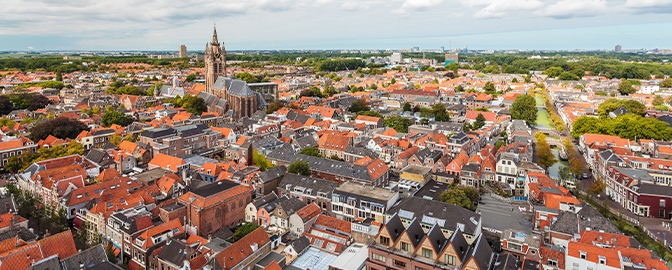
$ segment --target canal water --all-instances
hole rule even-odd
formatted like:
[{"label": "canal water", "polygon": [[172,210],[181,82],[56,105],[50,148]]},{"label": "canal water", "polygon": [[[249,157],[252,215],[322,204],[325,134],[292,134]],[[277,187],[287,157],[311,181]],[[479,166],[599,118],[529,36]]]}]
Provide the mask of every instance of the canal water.
[{"label": "canal water", "polygon": [[[535,127],[540,128],[551,129],[555,130],[555,128],[550,117],[550,115],[546,108],[538,108],[537,119]],[[569,166],[568,161],[560,161],[558,148],[552,148],[552,151],[558,160],[559,161],[549,168],[548,167],[549,175],[552,179],[560,179],[559,170],[561,166]],[[544,106],[545,102],[543,95],[540,93],[536,93],[535,98],[537,106]]]}]

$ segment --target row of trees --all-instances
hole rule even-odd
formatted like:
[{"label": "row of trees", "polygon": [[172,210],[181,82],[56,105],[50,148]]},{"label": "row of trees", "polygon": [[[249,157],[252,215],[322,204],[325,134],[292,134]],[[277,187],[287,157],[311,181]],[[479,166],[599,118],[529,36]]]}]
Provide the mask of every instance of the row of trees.
[{"label": "row of trees", "polygon": [[640,139],[672,140],[672,127],[667,123],[654,118],[643,117],[635,114],[626,114],[613,119],[608,117],[604,118],[597,118],[584,116],[577,119],[573,124],[573,129],[571,133],[574,138],[578,138],[583,134],[588,133],[618,136],[629,140]]},{"label": "row of trees", "polygon": [[14,110],[19,110],[26,109],[32,111],[44,108],[52,102],[46,97],[38,93],[32,93],[18,90],[13,93],[9,95],[0,95],[0,115],[5,115],[9,113]]},{"label": "row of trees", "polygon": [[72,155],[84,155],[84,149],[83,145],[73,140],[66,145],[58,144],[49,148],[39,148],[36,152],[28,151],[24,151],[20,156],[13,156],[8,159],[4,166],[5,169],[10,172],[22,171],[35,162]]}]

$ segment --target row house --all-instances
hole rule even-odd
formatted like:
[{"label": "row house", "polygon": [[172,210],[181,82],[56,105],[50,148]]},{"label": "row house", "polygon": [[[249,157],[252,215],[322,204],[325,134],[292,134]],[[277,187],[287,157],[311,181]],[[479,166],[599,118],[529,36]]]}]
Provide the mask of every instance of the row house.
[{"label": "row house", "polygon": [[462,152],[470,153],[473,149],[474,145],[474,140],[462,132],[460,132],[451,136],[446,143],[445,154],[450,155],[454,157],[458,155]]},{"label": "row house", "polygon": [[84,187],[88,181],[87,180],[87,174],[85,169],[80,163],[67,166],[53,168],[41,171],[37,173],[32,177],[31,182],[34,183],[29,190],[33,194],[42,199],[43,202],[56,206],[59,206],[59,199],[69,195],[75,190]]},{"label": "row house", "polygon": [[20,136],[13,140],[9,140],[0,142],[0,154],[2,157],[2,167],[4,170],[4,165],[8,160],[11,157],[15,156],[19,156],[26,152],[34,152],[38,149],[38,145],[31,140],[22,136]]},{"label": "row house", "polygon": [[369,247],[369,256],[365,263],[369,269],[381,270],[388,269],[450,269],[489,270],[495,263],[495,255],[482,234],[470,245],[458,228],[451,237],[446,238],[437,224],[433,225],[426,234],[422,228],[418,219],[414,219],[410,224],[404,225],[399,216],[395,214],[382,226],[375,240]]},{"label": "row house", "polygon": [[97,148],[95,149],[103,148],[103,146],[110,142],[111,138],[116,135],[115,129],[95,129],[90,131],[85,130],[80,133],[75,139],[75,140],[83,145],[85,149],[92,149]]},{"label": "row house", "polygon": [[[67,166],[80,165],[83,170],[79,170],[78,172],[84,171],[85,173],[84,179],[98,176],[100,172],[100,167],[86,158],[78,155],[68,156],[35,162],[28,167],[28,168],[18,175],[17,180],[18,186],[23,190],[28,190],[34,194],[38,194],[42,192],[42,181],[35,181],[34,176],[43,171],[56,169]],[[65,172],[66,170],[61,170]]]},{"label": "row house", "polygon": [[130,238],[132,242],[130,250],[131,259],[128,268],[131,269],[157,269],[150,264],[152,251],[164,246],[166,242],[173,237],[182,236],[184,237],[185,231],[179,219],[175,219],[168,222],[156,226],[152,226],[143,230],[133,233]]},{"label": "row house", "polygon": [[470,244],[482,234],[481,215],[455,205],[446,203],[436,200],[427,199],[420,197],[413,196],[402,199],[392,207],[388,209],[385,215],[385,222],[396,215],[400,218],[405,227],[417,219],[421,228],[426,234],[430,230],[435,223],[439,224],[440,230],[446,238],[450,238],[456,230],[460,229],[460,232]]},{"label": "row house", "polygon": [[279,201],[278,205],[275,208],[271,214],[270,221],[271,226],[274,226],[284,231],[288,230],[289,224],[289,217],[296,212],[307,205],[298,198],[287,198],[289,199]]},{"label": "row house", "polygon": [[132,243],[131,236],[138,231],[142,231],[155,225],[151,220],[151,212],[147,211],[144,205],[140,205],[135,207],[114,213],[108,218],[104,235],[106,239],[110,241],[114,247],[124,253],[124,257],[130,256]]},{"label": "row house", "polygon": [[324,134],[318,141],[318,147],[323,157],[329,158],[333,156],[336,156],[341,159],[344,159],[344,154],[348,147],[352,146],[352,139],[349,137],[339,135],[331,134]]},{"label": "row house", "polygon": [[575,239],[569,242],[566,251],[564,263],[566,269],[584,269],[607,270],[642,269],[669,269],[665,262],[652,254],[650,250],[640,248],[635,246],[631,246],[629,238],[607,233],[597,233],[596,237],[587,237],[587,234],[580,235],[579,239]]},{"label": "row house", "polygon": [[206,151],[211,147],[219,144],[219,141],[222,137],[222,133],[211,131],[207,126],[200,124],[192,125],[177,126],[173,128],[160,128],[148,129],[142,132],[139,136],[139,141],[144,144],[148,144],[152,149],[152,153],[155,157],[158,154],[164,154],[179,157],[183,157]]},{"label": "row house", "polygon": [[342,184],[332,192],[331,206],[332,216],[344,220],[351,222],[361,218],[362,219],[371,218],[378,222],[383,222],[385,213],[391,206],[399,200],[399,192],[377,187],[363,185],[355,182],[347,182]]},{"label": "row house", "polygon": [[625,168],[612,167],[611,172],[607,178],[607,187],[606,194],[626,209],[640,216],[668,219],[672,218],[672,187],[665,185],[656,184],[656,179],[644,170]]},{"label": "row house", "polygon": [[312,203],[313,204],[308,204],[294,213],[289,216],[288,223],[289,223],[288,230],[292,237],[297,237],[301,236],[305,232],[309,232],[312,226],[320,215],[320,209],[316,204]]},{"label": "row house", "polygon": [[101,201],[101,197],[106,196],[108,199],[115,195],[119,196],[119,192],[125,194],[141,188],[141,184],[127,177],[121,177],[116,179],[98,183],[79,188],[72,191],[67,196],[60,199],[59,202],[60,207],[66,210],[67,215],[69,219],[74,218],[80,209],[93,200],[97,203]]},{"label": "row house", "polygon": [[260,212],[264,207],[264,209],[270,204],[274,203],[279,198],[274,191],[269,194],[258,199],[248,204],[245,209],[245,223],[252,223],[264,226],[267,226],[268,222],[262,222],[259,218],[260,215],[266,216],[266,211]]},{"label": "row house", "polygon": [[346,248],[352,243],[351,232],[351,222],[346,221],[335,218],[322,215],[319,215],[311,225],[303,232],[303,236],[307,236],[310,241],[311,246],[320,250],[334,255],[338,255],[345,251]]},{"label": "row house", "polygon": [[331,207],[332,195],[338,184],[327,180],[286,173],[277,187],[278,195],[279,197],[285,196],[297,198],[307,204],[315,203],[319,208],[322,214],[329,216],[331,216]]}]

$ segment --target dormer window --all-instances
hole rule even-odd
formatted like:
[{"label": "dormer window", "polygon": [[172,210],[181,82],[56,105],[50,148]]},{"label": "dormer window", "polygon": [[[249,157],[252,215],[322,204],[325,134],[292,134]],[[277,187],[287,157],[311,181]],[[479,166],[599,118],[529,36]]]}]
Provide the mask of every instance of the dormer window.
[{"label": "dormer window", "polygon": [[580,251],[580,259],[584,259],[584,261],[587,257],[587,253],[583,251]]},{"label": "dormer window", "polygon": [[601,264],[605,265],[606,263],[606,257],[603,256],[599,256],[599,264]]}]

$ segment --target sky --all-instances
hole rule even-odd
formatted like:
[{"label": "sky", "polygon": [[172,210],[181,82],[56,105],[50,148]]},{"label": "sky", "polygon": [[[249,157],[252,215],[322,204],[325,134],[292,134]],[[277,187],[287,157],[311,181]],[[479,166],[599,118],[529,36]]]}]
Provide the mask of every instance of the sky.
[{"label": "sky", "polygon": [[0,15],[0,51],[63,50],[115,50],[176,51],[183,43],[190,51],[205,50],[205,44],[212,40],[213,27],[216,23],[220,43],[224,42],[227,50],[345,49],[405,49],[418,46],[422,49],[457,48],[482,49],[560,49],[613,50],[615,45],[621,45],[624,50],[646,48],[672,48],[672,0],[363,0],[75,0],[4,0]]}]

